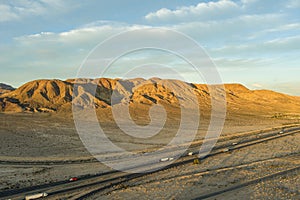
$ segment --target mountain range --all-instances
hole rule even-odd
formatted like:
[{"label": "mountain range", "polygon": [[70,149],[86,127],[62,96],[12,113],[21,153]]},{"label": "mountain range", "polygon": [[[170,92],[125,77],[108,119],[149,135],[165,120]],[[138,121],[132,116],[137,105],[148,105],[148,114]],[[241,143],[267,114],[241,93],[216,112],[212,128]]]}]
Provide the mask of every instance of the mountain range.
[{"label": "mountain range", "polygon": [[[72,108],[72,103],[77,106],[82,108],[92,106],[99,110],[106,108],[110,108],[113,104],[120,104],[141,105],[150,106],[154,104],[161,104],[168,107],[175,107],[185,103],[192,99],[192,95],[196,95],[200,107],[205,110],[211,109],[211,95],[207,85],[201,84],[187,83],[179,80],[175,80],[152,78],[147,80],[140,78],[123,80],[119,79],[100,78],[96,79],[83,79],[53,80],[37,80],[29,82],[16,89],[6,84],[0,84],[0,112],[70,112]],[[251,90],[240,84],[224,84],[225,89],[227,108],[228,112],[248,113],[257,112],[269,114],[282,113],[299,113],[300,109],[300,97],[283,94],[268,90]],[[189,106],[188,104],[183,106]]]}]

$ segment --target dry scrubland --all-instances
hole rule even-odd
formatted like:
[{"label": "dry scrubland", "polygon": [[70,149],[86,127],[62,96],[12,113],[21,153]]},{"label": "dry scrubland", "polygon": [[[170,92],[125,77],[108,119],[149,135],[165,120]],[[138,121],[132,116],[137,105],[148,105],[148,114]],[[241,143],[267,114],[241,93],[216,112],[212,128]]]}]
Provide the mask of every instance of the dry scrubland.
[{"label": "dry scrubland", "polygon": [[[61,81],[57,80],[43,80],[30,82],[15,90],[11,88],[1,91],[0,98],[1,109],[0,118],[0,146],[1,150],[0,161],[0,190],[13,189],[56,181],[65,180],[71,177],[108,171],[108,167],[93,161],[92,157],[82,144],[76,130],[72,119],[71,106],[72,96],[75,92],[77,106],[82,108],[90,106],[94,101],[100,124],[111,141],[128,151],[149,151],[166,145],[176,134],[179,126],[180,112],[176,95],[184,100],[188,97],[183,94],[175,94],[169,89],[163,86],[166,80],[154,79],[147,80],[141,79],[126,80],[106,79],[98,79],[92,80],[82,79],[77,90],[73,88],[74,80]],[[268,142],[259,144],[204,160],[200,165],[189,164],[172,169],[165,170],[154,175],[150,175],[117,187],[113,192],[97,194],[90,199],[191,199],[216,190],[295,166],[299,166],[300,138],[299,133]],[[246,132],[257,131],[269,128],[299,123],[300,109],[300,103],[299,98],[265,90],[255,91],[250,90],[239,84],[227,84],[225,88],[227,100],[227,114],[221,137],[241,135]],[[155,104],[162,104],[166,109],[168,114],[165,126],[160,133],[148,139],[140,139],[131,137],[122,132],[114,122],[111,111],[110,96],[113,90],[117,91],[119,103],[129,102],[131,116],[137,124],[144,125],[150,122],[148,112],[150,107]],[[215,197],[213,199],[287,199],[299,199],[299,178],[299,174],[290,174],[285,177],[278,177]],[[210,110],[210,101],[209,90],[205,85],[189,84],[188,89],[197,95],[201,115],[201,119],[198,132],[195,140],[202,140],[209,124]],[[171,80],[180,88],[185,88],[187,83]],[[92,96],[91,88],[97,86],[96,97]],[[114,153],[105,156],[116,156]],[[77,161],[70,164],[66,161]],[[140,83],[145,84],[138,89]]]}]

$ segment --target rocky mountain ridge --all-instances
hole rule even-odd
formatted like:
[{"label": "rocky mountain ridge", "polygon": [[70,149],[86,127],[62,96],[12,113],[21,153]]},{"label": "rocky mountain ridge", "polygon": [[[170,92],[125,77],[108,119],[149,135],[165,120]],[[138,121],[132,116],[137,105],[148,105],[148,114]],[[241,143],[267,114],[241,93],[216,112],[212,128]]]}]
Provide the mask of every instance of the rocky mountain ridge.
[{"label": "rocky mountain ridge", "polygon": [[[211,97],[207,85],[188,83],[177,80],[169,80],[154,78],[147,80],[140,78],[124,80],[120,79],[98,78],[100,79],[69,79],[64,81],[60,80],[37,80],[26,83],[18,88],[7,91],[0,94],[0,112],[70,112],[72,107],[72,103],[79,107],[95,106],[98,109],[111,107],[114,104],[150,105],[155,104],[162,104],[168,106],[178,106],[195,99],[192,95],[196,95],[198,101],[197,104],[201,105],[204,109],[210,107]],[[300,109],[300,98],[279,93],[267,90],[251,90],[240,84],[224,84],[228,111],[241,112],[246,112],[259,111],[269,113],[284,112],[297,113]]]}]

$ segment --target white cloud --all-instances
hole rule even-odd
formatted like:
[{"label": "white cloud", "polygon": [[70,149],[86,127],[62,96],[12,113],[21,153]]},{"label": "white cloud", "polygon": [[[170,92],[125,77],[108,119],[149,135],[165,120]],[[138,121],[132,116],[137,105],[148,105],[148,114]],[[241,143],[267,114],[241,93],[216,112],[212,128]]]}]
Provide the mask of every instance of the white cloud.
[{"label": "white cloud", "polygon": [[213,58],[214,63],[223,71],[229,70],[230,71],[235,70],[233,71],[241,70],[243,71],[249,69],[249,67],[263,67],[268,63],[272,62],[272,60],[264,58],[240,58],[216,57],[218,58]]},{"label": "white cloud", "polygon": [[257,14],[262,12],[266,13],[267,12],[279,12],[284,8],[286,4],[286,0],[275,0],[277,1],[271,0],[241,0],[241,9],[242,7],[245,12],[248,12],[248,14],[252,13],[256,13]]},{"label": "white cloud", "polygon": [[230,45],[224,46],[220,48],[211,49],[210,52],[215,55],[219,55],[223,56],[227,55],[238,55],[244,57],[255,57],[259,56],[263,57],[266,54],[272,55],[277,54],[284,56],[285,54],[289,54],[295,51],[299,52],[300,50],[300,36],[293,36],[291,37],[279,38],[263,42],[258,42],[240,45]]},{"label": "white cloud", "polygon": [[1,15],[0,18],[0,22],[19,20],[23,19],[24,17],[35,16],[41,16],[54,14],[57,12],[65,12],[69,10],[71,6],[68,5],[67,1],[63,1],[55,0],[52,1],[48,0],[12,0],[6,3],[0,3],[0,11]]},{"label": "white cloud", "polygon": [[13,20],[18,18],[18,15],[17,14],[13,12],[11,7],[7,5],[0,4],[0,22],[6,21]]},{"label": "white cloud", "polygon": [[31,74],[23,78],[25,82],[28,77],[50,78],[53,77],[76,77],[76,71],[90,51],[99,43],[111,36],[127,30],[132,30],[144,27],[146,26],[130,25],[122,23],[112,22],[100,22],[98,21],[78,28],[63,32],[56,33],[52,32],[43,32],[14,38],[14,43],[8,47],[1,47],[0,50],[1,57],[0,62],[1,66],[7,66],[14,71],[21,71],[28,70]]},{"label": "white cloud", "polygon": [[52,46],[55,45],[59,46],[66,45],[65,47],[77,47],[83,49],[90,49],[99,43],[113,35],[120,33],[120,32],[132,30],[149,27],[150,26],[138,25],[131,25],[123,23],[104,21],[99,21],[88,24],[84,25],[84,26],[67,31],[58,33],[48,32],[43,32],[35,34],[18,37],[14,38],[16,42],[22,45],[35,46],[40,46],[43,44]]},{"label": "white cloud", "polygon": [[145,16],[145,19],[153,22],[158,21],[168,22],[169,21],[175,21],[180,22],[194,20],[202,20],[217,19],[226,17],[231,16],[235,16],[239,13],[239,9],[238,5],[234,2],[229,0],[221,0],[217,2],[200,3],[195,6],[183,7],[181,7],[175,10],[171,10],[166,8],[163,8],[155,12],[150,13]]},{"label": "white cloud", "polygon": [[208,45],[208,46],[212,43],[216,43],[220,46],[227,44],[234,44],[234,45],[242,43],[247,42],[248,38],[252,37],[257,34],[266,29],[271,29],[274,27],[280,26],[284,23],[287,23],[281,18],[283,18],[281,14],[263,14],[259,15],[244,15],[233,18],[221,20],[208,21],[202,22],[200,21],[176,24],[171,26],[170,27],[186,34],[190,36],[196,40],[202,45]]},{"label": "white cloud", "polygon": [[272,34],[276,34],[285,33],[291,31],[299,31],[300,29],[300,23],[292,23],[288,24],[285,24],[277,26],[276,26],[269,28],[268,27],[260,31],[252,33],[248,38],[249,39],[254,40],[252,39],[256,39],[260,37],[268,36]]},{"label": "white cloud", "polygon": [[294,9],[300,8],[300,0],[289,0],[287,4],[288,9],[289,8],[293,8]]},{"label": "white cloud", "polygon": [[220,0],[216,1],[202,2],[194,6],[188,6],[180,7],[176,9],[172,10],[167,8],[162,8],[156,11],[148,13],[145,17],[147,21],[155,23],[176,23],[202,21],[207,21],[224,19],[233,18],[238,16],[247,15],[255,15],[275,13],[280,13],[284,11],[284,9],[291,8],[296,8],[300,5],[299,0],[291,0],[288,2],[284,0],[276,0],[278,1],[270,0],[242,0],[238,1],[228,0]]}]

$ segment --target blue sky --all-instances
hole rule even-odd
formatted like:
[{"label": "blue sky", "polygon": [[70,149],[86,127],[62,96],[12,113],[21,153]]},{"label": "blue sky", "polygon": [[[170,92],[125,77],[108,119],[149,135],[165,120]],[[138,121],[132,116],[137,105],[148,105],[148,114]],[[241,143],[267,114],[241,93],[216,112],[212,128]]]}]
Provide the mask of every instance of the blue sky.
[{"label": "blue sky", "polygon": [[[224,82],[236,82],[241,83],[252,89],[266,88],[294,95],[300,95],[300,0],[241,0],[199,1],[191,0],[187,1],[179,0],[121,0],[100,1],[92,0],[83,1],[75,0],[14,0],[8,1],[0,0],[0,65],[1,69],[0,82],[9,83],[16,87],[30,80],[46,78],[56,78],[63,79],[75,77],[78,69],[83,60],[98,43],[115,34],[132,29],[147,27],[159,27],[171,29],[184,33],[197,41],[204,48],[215,63]],[[191,76],[188,81],[195,82],[200,82]],[[116,76],[120,75],[116,72]]]}]

